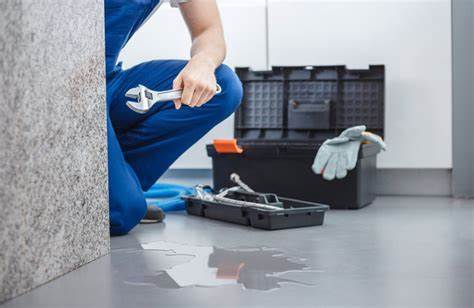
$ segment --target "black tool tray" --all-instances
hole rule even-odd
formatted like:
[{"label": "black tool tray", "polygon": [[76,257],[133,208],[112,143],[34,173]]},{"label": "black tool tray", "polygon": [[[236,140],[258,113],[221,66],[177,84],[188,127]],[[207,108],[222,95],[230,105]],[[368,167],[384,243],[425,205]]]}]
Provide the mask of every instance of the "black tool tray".
[{"label": "black tool tray", "polygon": [[325,212],[330,208],[326,205],[287,198],[279,197],[274,194],[251,193],[240,190],[229,194],[225,197],[241,201],[264,203],[264,204],[281,207],[281,210],[277,210],[263,209],[250,206],[241,206],[223,202],[208,201],[197,198],[193,196],[185,196],[186,210],[188,214],[249,226],[256,228],[268,230],[273,230],[313,226],[318,226],[323,224]]}]

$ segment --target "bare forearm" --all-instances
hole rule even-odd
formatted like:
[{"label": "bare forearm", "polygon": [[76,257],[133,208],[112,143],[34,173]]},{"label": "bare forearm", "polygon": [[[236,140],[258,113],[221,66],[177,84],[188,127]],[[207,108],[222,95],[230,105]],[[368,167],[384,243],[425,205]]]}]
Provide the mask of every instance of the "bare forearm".
[{"label": "bare forearm", "polygon": [[191,50],[191,58],[194,59],[198,58],[203,61],[208,61],[211,66],[215,69],[223,62],[226,54],[226,47],[224,37],[221,29],[217,27],[207,29],[203,32],[193,39]]},{"label": "bare forearm", "polygon": [[181,99],[175,101],[176,108],[179,109],[182,104],[192,107],[201,106],[210,100],[216,93],[216,82],[215,70],[223,62],[226,52],[224,36],[216,0],[192,0],[180,5],[181,12],[190,32],[192,40],[191,59],[175,79],[173,83],[173,88],[178,89],[183,89],[183,93]]}]

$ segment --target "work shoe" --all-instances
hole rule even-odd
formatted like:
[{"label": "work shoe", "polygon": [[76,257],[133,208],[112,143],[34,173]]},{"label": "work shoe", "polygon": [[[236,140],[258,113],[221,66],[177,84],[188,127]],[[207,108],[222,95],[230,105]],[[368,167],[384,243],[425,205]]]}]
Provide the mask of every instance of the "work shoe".
[{"label": "work shoe", "polygon": [[163,210],[159,207],[155,205],[147,205],[147,211],[145,215],[140,222],[140,223],[144,224],[151,223],[158,223],[163,221],[166,215],[165,214]]}]

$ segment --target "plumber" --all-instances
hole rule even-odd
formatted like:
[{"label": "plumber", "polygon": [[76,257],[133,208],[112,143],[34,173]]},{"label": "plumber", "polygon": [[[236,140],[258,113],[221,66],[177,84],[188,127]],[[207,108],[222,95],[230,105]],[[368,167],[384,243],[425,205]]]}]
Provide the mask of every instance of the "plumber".
[{"label": "plumber", "polygon": [[[105,0],[105,18],[108,150],[110,217],[110,230],[112,235],[126,234],[144,218],[159,220],[163,215],[157,206],[147,207],[143,192],[148,190],[179,156],[195,143],[211,129],[234,112],[242,99],[242,86],[234,72],[228,67],[222,64],[226,53],[226,48],[216,0],[170,0],[172,6],[178,7],[191,35],[192,43],[189,61],[177,60],[156,60],[145,62],[125,70],[117,60],[121,50],[136,32],[160,6],[164,0]],[[150,112],[143,114],[136,113],[127,107],[125,93],[140,84],[155,91],[174,89],[183,89],[182,99],[154,105]],[[221,86],[222,92],[216,96],[216,83]]]}]

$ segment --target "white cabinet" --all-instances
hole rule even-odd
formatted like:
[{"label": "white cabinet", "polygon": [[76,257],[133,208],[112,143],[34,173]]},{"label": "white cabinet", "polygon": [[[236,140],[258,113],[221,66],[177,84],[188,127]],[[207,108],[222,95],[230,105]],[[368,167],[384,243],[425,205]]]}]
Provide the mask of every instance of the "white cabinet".
[{"label": "white cabinet", "polygon": [[[250,66],[256,69],[264,69],[266,65],[266,37],[265,0],[220,0],[219,6],[224,26],[225,35],[228,47],[228,54],[225,63],[231,66]],[[124,69],[142,62],[154,59],[188,59],[191,42],[188,32],[178,10],[170,7],[166,3],[140,28],[121,53],[120,59],[124,62]],[[217,138],[233,138],[233,116],[216,127],[183,155],[172,167],[177,168],[211,168],[211,161],[207,156],[204,145]]]},{"label": "white cabinet", "polygon": [[269,0],[269,65],[323,65],[346,64],[350,67],[357,68],[373,64],[386,64],[386,140],[388,144],[388,151],[380,156],[379,167],[388,168],[452,168],[451,142],[451,17],[450,0],[418,1],[316,0]]}]

